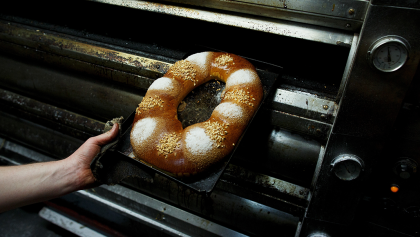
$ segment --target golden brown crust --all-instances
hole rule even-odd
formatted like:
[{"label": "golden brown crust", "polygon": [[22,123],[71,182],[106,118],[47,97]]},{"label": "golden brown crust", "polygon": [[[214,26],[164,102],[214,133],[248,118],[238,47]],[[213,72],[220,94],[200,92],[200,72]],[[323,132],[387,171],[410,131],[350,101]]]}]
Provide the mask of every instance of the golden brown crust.
[{"label": "golden brown crust", "polygon": [[[189,176],[203,171],[226,156],[231,152],[262,100],[263,96],[262,85],[253,65],[246,60],[233,54],[225,53],[205,52],[190,56],[185,60],[179,61],[173,65],[163,78],[157,79],[151,86],[137,109],[131,133],[131,143],[136,158],[159,169],[177,176]],[[200,85],[212,79],[215,78],[226,83],[226,87],[222,94],[222,101],[213,112],[209,120],[188,127],[183,129],[181,123],[177,118],[177,107],[187,94]]]}]

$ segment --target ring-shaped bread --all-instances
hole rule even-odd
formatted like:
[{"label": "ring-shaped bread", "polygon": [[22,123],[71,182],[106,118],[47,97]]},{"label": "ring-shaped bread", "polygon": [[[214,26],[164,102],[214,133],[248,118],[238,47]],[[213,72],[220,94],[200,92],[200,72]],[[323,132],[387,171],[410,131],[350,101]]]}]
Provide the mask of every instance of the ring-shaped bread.
[{"label": "ring-shaped bread", "polygon": [[[134,158],[153,166],[174,176],[179,176],[183,177],[197,174],[205,170],[225,157],[231,152],[262,100],[263,96],[262,85],[253,65],[245,59],[233,54],[216,52],[205,52],[192,55],[186,59],[175,63],[163,77],[154,81],[137,109],[130,137],[133,150]],[[221,102],[214,110],[211,116],[207,121],[192,125],[184,129],[177,117],[177,108],[181,101],[195,88],[212,79],[219,80],[226,83],[225,88],[221,95]]]}]

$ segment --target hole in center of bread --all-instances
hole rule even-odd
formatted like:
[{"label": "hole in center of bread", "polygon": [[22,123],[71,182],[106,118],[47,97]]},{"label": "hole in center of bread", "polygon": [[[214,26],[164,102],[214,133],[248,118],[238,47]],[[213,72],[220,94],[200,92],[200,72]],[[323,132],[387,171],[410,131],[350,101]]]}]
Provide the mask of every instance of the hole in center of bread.
[{"label": "hole in center of bread", "polygon": [[212,80],[208,82],[201,85],[188,94],[181,103],[178,107],[178,118],[181,122],[184,129],[189,126],[194,124],[203,122],[209,119],[213,111],[221,101],[221,97],[220,96],[225,87],[225,83],[220,81]]}]

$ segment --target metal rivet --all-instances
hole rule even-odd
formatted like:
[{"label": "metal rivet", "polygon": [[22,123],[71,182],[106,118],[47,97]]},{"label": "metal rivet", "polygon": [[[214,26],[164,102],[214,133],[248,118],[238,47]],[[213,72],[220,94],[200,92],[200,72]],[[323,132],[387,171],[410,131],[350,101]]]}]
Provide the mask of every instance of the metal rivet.
[{"label": "metal rivet", "polygon": [[355,10],[353,9],[349,9],[348,13],[351,15],[353,15],[355,12]]},{"label": "metal rivet", "polygon": [[327,105],[323,105],[323,109],[326,110],[330,107]]},{"label": "metal rivet", "polygon": [[346,26],[346,28],[350,28],[351,26],[351,24],[347,23]]}]

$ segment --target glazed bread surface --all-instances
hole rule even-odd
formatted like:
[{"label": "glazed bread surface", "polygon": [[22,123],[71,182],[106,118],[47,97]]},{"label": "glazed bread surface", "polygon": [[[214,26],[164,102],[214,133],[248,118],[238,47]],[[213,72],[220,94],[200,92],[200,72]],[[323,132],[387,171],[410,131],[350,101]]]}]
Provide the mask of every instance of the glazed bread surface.
[{"label": "glazed bread surface", "polygon": [[[233,149],[262,100],[263,96],[262,85],[253,65],[245,59],[233,54],[214,52],[204,52],[191,55],[186,59],[175,63],[163,77],[154,81],[137,109],[130,136],[131,144],[133,148],[134,158],[172,175],[182,177],[194,175],[204,171],[227,156]],[[206,121],[192,125],[184,129],[177,117],[177,108],[181,101],[195,88],[212,79],[219,80],[227,84],[221,95],[221,102],[214,110],[210,118]]]}]

